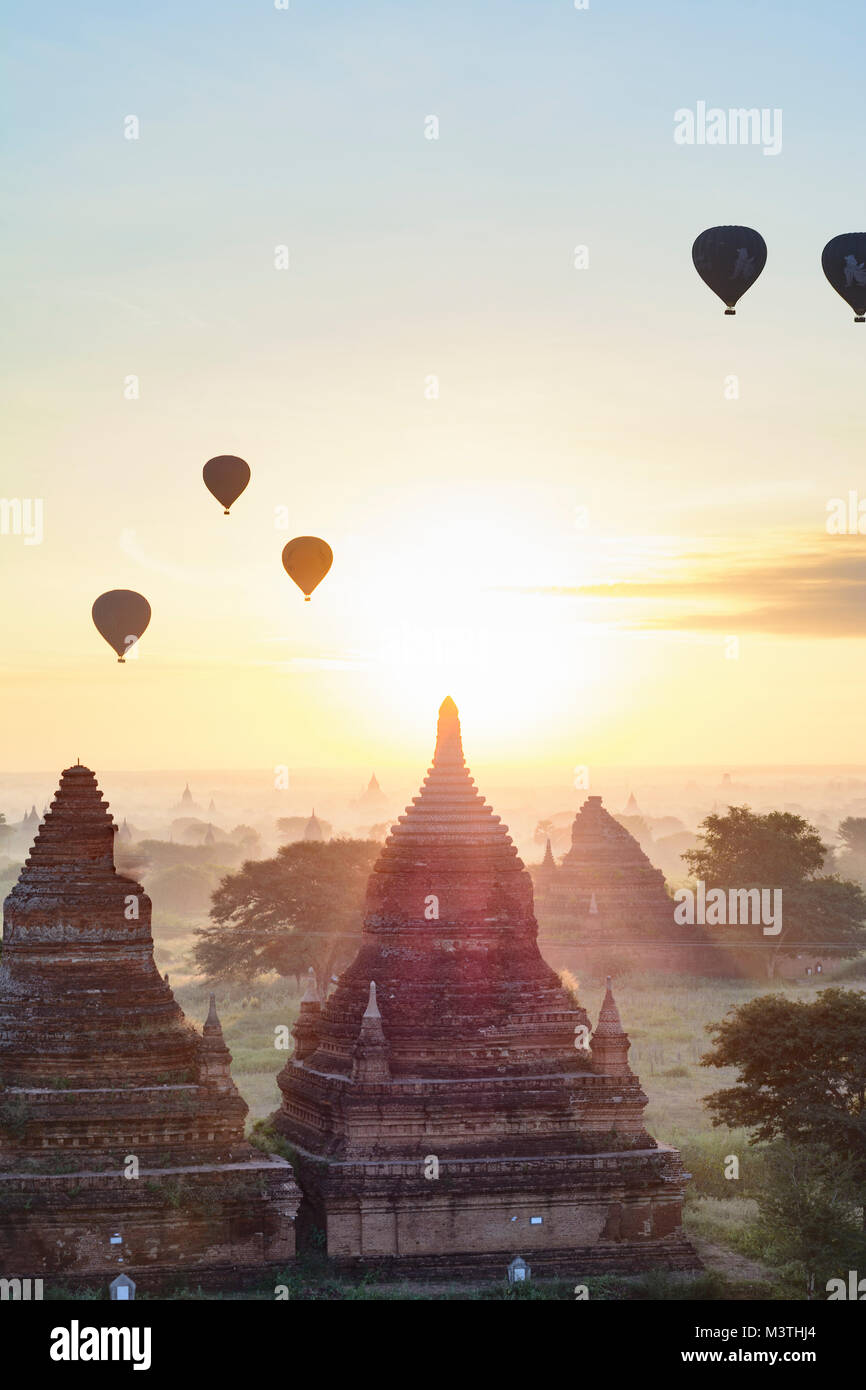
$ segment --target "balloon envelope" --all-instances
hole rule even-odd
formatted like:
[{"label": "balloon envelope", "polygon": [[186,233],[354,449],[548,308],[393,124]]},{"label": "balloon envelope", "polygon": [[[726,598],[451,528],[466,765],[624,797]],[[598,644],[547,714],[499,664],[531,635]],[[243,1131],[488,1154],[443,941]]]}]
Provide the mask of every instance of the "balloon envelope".
[{"label": "balloon envelope", "polygon": [[287,543],[282,552],[282,562],[285,570],[302,591],[307,602],[312,592],[329,570],[333,560],[333,553],[329,545],[321,539],[316,537],[305,536],[295,538]]},{"label": "balloon envelope", "polygon": [[251,474],[249,466],[242,458],[226,455],[213,457],[203,466],[203,479],[209,491],[223,506],[228,516],[230,507],[245,489],[249,482]]},{"label": "balloon envelope", "polygon": [[734,314],[736,303],[761,274],[767,260],[767,247],[761,235],[753,229],[739,226],[721,226],[705,230],[696,239],[692,248],[692,256],[695,267],[703,280],[726,305],[726,314]]},{"label": "balloon envelope", "polygon": [[139,593],[127,590],[114,590],[101,594],[92,605],[92,617],[96,628],[117,654],[119,661],[123,662],[126,655],[145,631],[151,618],[151,607],[147,600]]},{"label": "balloon envelope", "polygon": [[866,241],[866,233],[850,233],[837,236],[826,245],[822,254],[822,267],[829,282],[854,311],[856,323],[866,321]]}]

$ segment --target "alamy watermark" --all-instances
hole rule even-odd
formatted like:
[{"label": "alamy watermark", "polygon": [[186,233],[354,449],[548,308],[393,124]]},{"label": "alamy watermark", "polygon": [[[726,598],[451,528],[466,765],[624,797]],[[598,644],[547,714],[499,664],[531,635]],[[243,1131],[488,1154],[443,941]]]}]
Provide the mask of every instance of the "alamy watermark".
[{"label": "alamy watermark", "polygon": [[705,925],[714,926],[737,925],[762,925],[764,936],[776,936],[782,932],[782,889],[730,889],[714,888],[707,892],[705,884],[699,880],[696,892],[690,888],[678,889],[673,897],[675,902],[674,921],[679,925]]},{"label": "alamy watermark", "polygon": [[782,150],[782,110],[778,108],[727,108],[708,107],[706,101],[697,101],[695,109],[681,108],[674,112],[674,142],[680,145],[747,145],[762,146],[764,156],[777,156]]},{"label": "alamy watermark", "polygon": [[39,1301],[43,1299],[43,1281],[40,1277],[36,1279],[26,1278],[22,1279],[17,1278],[0,1278],[0,1301]]},{"label": "alamy watermark", "polygon": [[0,535],[24,536],[23,545],[38,545],[42,543],[44,535],[44,504],[42,498],[0,498]]},{"label": "alamy watermark", "polygon": [[826,504],[827,514],[825,528],[829,535],[851,535],[866,534],[866,498],[860,500],[857,490],[849,490],[846,498],[830,498]]}]

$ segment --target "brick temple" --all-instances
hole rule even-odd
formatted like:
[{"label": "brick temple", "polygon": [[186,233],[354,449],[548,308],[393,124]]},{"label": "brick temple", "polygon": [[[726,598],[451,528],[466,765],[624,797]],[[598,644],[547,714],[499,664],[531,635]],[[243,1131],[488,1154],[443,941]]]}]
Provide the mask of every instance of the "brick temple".
[{"label": "brick temple", "polygon": [[362,947],[325,1003],[312,982],[295,1028],[296,1052],[278,1077],[283,1102],[272,1123],[294,1145],[304,1198],[299,1215],[299,1242],[315,1244],[323,1231],[329,1255],[343,1268],[370,1268],[412,1276],[504,1276],[509,1261],[521,1254],[538,1274],[696,1267],[695,1256],[680,1231],[684,1173],[677,1151],[658,1145],[643,1128],[646,1097],[628,1064],[629,1043],[609,987],[592,1040],[588,1016],[539,953],[531,881],[504,826],[477,790],[464,760],[457,708],[449,698],[441,705],[434,760],[419,794],[394,826],[369,881]]},{"label": "brick temple", "polygon": [[683,927],[675,924],[673,899],[668,895],[663,872],[654,867],[635,837],[604,807],[600,795],[587,796],[572,825],[572,846],[558,867],[548,844],[542,864],[532,871],[542,947],[553,964],[581,973],[603,974],[613,963],[617,969],[671,970],[697,974],[737,974],[727,957],[699,926]]},{"label": "brick temple", "polygon": [[140,884],[115,872],[113,849],[116,828],[90,769],[79,765],[64,770],[59,788],[12,894],[7,898],[0,975],[0,1274],[13,1277],[42,1277],[59,1283],[103,1284],[123,1271],[149,1290],[187,1274],[197,1282],[232,1285],[285,1263],[294,1255],[294,1220],[300,1196],[287,1162],[267,1158],[244,1141],[245,1104],[230,1077],[230,1060],[213,999],[202,1034],[189,1024],[153,961],[150,901]]}]

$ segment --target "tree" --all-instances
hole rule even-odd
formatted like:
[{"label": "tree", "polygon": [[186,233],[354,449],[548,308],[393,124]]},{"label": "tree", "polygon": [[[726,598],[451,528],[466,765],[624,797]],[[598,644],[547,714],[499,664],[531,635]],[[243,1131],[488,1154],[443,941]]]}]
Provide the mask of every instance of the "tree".
[{"label": "tree", "polygon": [[381,846],[370,840],[335,839],[328,842],[298,842],[281,847],[274,858],[244,864],[239,872],[225,876],[213,896],[210,914],[214,925],[198,929],[194,954],[199,971],[211,978],[250,980],[270,970],[296,978],[312,964],[320,980],[329,977],[337,963],[349,959],[360,941],[366,883]]},{"label": "tree", "polygon": [[780,955],[794,956],[804,946],[827,957],[847,959],[866,947],[866,894],[858,884],[821,872],[828,852],[817,831],[800,816],[783,812],[756,814],[746,806],[729,808],[726,815],[712,814],[701,825],[703,844],[682,856],[694,877],[708,886],[726,891],[756,889],[781,890],[782,911],[779,934],[756,938],[756,923],[730,924],[722,929],[728,943],[761,941],[766,950],[768,975],[772,979]]},{"label": "tree", "polygon": [[544,844],[548,838],[552,838],[555,832],[555,828],[551,819],[543,819],[538,822],[534,832],[533,838],[535,843]]},{"label": "tree", "polygon": [[697,849],[686,852],[683,857],[695,877],[714,885],[743,887],[752,886],[785,887],[805,880],[818,872],[823,864],[826,850],[816,830],[801,817],[791,813],[773,812],[763,815],[753,813],[747,806],[731,807],[726,815],[710,814],[700,827],[704,844]]},{"label": "tree", "polygon": [[859,1218],[860,1199],[854,1164],[821,1145],[789,1144],[780,1139],[768,1147],[764,1155],[761,1186],[758,1192],[759,1226],[765,1245],[765,1252],[774,1262],[794,1266],[805,1283],[808,1295],[826,1289],[826,1281],[866,1264],[866,1233]]},{"label": "tree", "polygon": [[866,882],[866,818],[847,817],[840,823],[838,833],[843,845],[836,855],[836,861],[840,871],[851,876],[862,883]]},{"label": "tree", "polygon": [[714,1046],[700,1059],[703,1066],[739,1068],[736,1085],[708,1095],[704,1103],[711,1112],[714,1126],[744,1127],[752,1131],[751,1143],[783,1139],[794,1145],[821,1145],[851,1165],[866,1227],[866,993],[829,987],[810,1002],[795,1001],[775,994],[757,997],[729,1013],[721,1022],[709,1027]]}]

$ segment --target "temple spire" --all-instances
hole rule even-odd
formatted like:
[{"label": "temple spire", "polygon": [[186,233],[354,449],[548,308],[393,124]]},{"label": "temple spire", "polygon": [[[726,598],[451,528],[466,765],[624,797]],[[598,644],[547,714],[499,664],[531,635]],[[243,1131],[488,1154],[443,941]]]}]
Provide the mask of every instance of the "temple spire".
[{"label": "temple spire", "polygon": [[437,737],[433,760],[433,767],[455,766],[462,767],[465,763],[463,751],[458,709],[452,698],[447,696],[440,707],[438,716]]},{"label": "temple spire", "polygon": [[205,1032],[217,1033],[221,1036],[222,1030],[219,1018],[216,1009],[215,994],[211,993],[209,997],[209,1011],[204,1026]]},{"label": "temple spire", "polygon": [[612,991],[612,976],[606,975],[606,990],[599,1018],[599,1026],[606,1025],[605,1031],[611,1034],[624,1032],[621,1019]]},{"label": "temple spire", "polygon": [[224,1040],[222,1029],[216,1009],[215,995],[211,992],[207,1018],[204,1025],[202,1038],[199,1047],[199,1080],[202,1085],[221,1091],[234,1091],[234,1086],[230,1075],[231,1054]]},{"label": "temple spire", "polygon": [[613,995],[611,975],[606,977],[606,990],[597,1025],[590,1043],[595,1071],[608,1075],[631,1075],[628,1059],[630,1040],[623,1027],[618,1009]]},{"label": "temple spire", "polygon": [[375,981],[370,981],[367,1007],[362,1017],[357,1041],[353,1050],[352,1080],[357,1083],[379,1084],[390,1080],[389,1049],[382,1025],[382,1018],[377,1004]]},{"label": "temple spire", "polygon": [[312,1054],[317,1047],[321,1009],[321,999],[315,972],[312,966],[308,969],[306,990],[301,1000],[298,1017],[293,1029],[293,1036],[295,1040],[295,1057],[299,1062]]}]

